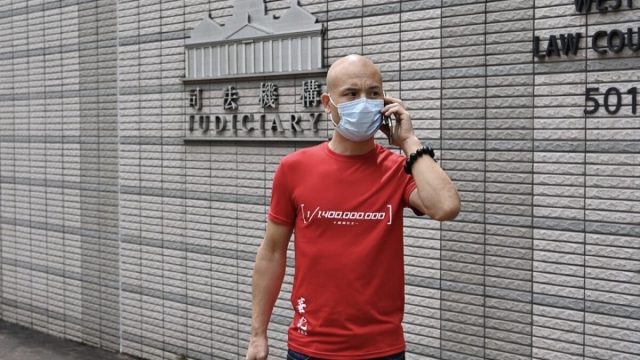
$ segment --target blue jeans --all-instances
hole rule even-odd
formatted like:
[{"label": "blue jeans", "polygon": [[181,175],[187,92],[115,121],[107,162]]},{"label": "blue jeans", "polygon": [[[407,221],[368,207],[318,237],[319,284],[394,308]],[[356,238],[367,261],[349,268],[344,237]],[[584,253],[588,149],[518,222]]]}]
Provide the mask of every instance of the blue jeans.
[{"label": "blue jeans", "polygon": [[[304,354],[296,352],[288,348],[287,360],[323,360],[319,358],[314,358]],[[392,355],[369,359],[372,360],[405,360],[405,352],[401,352]]]}]

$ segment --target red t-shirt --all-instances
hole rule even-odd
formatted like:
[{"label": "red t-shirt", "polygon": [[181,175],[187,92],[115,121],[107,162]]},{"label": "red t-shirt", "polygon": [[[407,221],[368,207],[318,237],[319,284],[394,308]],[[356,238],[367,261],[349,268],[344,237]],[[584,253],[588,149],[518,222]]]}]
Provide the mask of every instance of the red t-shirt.
[{"label": "red t-shirt", "polygon": [[297,151],[284,157],[275,174],[268,218],[277,223],[295,226],[295,271],[291,301],[295,314],[288,332],[288,346],[293,350],[315,357],[330,359],[361,359],[384,356],[404,351],[405,342],[401,323],[404,311],[403,207],[409,207],[409,196],[416,186],[412,178],[403,171],[404,157],[394,153],[376,143],[375,148],[366,154],[351,156],[334,153],[326,143]]}]

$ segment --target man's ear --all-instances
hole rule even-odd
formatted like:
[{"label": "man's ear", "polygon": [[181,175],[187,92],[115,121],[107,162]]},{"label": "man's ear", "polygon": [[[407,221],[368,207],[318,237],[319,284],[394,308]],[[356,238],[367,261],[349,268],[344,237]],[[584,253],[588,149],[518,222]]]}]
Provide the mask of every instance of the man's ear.
[{"label": "man's ear", "polygon": [[331,113],[330,105],[330,101],[329,94],[327,93],[323,93],[321,96],[321,101],[324,108],[325,113]]}]

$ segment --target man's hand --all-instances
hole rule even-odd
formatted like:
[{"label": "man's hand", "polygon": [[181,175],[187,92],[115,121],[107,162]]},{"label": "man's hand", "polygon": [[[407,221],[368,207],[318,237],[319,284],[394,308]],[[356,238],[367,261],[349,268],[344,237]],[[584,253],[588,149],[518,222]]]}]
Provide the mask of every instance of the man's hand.
[{"label": "man's hand", "polygon": [[268,356],[269,351],[267,337],[252,337],[249,344],[245,360],[266,360]]},{"label": "man's hand", "polygon": [[386,96],[385,95],[384,100],[385,107],[381,111],[382,115],[389,117],[393,115],[395,119],[395,123],[392,130],[387,126],[382,126],[381,131],[386,134],[389,139],[391,144],[402,148],[406,141],[414,137],[414,133],[410,115],[406,110],[401,100]]}]

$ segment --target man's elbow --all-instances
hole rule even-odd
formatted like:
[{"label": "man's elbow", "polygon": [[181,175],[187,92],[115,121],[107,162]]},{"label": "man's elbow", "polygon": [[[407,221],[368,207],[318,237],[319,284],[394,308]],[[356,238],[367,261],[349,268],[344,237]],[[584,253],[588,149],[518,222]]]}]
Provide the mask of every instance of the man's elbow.
[{"label": "man's elbow", "polygon": [[449,221],[454,219],[459,215],[461,205],[459,200],[454,200],[444,203],[431,217],[434,219],[440,221]]},{"label": "man's elbow", "polygon": [[284,251],[284,255],[282,249],[269,242],[264,240],[258,249],[256,256],[256,261],[261,260],[265,261],[272,262],[280,260],[283,256],[286,257],[286,248]]}]

